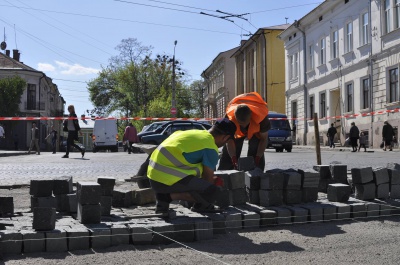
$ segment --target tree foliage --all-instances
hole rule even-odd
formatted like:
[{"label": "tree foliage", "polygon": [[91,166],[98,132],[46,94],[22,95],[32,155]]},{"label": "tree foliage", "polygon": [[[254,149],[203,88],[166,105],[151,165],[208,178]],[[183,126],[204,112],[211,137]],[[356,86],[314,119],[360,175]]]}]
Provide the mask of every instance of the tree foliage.
[{"label": "tree foliage", "polygon": [[12,77],[7,77],[0,80],[0,116],[16,116],[19,111],[19,105],[21,102],[21,97],[23,93],[26,86],[26,81],[17,75]]}]

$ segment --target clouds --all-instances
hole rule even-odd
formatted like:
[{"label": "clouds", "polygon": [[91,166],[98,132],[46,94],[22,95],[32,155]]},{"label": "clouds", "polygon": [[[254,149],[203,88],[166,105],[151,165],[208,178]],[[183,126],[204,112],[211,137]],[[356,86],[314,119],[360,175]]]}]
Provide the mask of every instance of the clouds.
[{"label": "clouds", "polygon": [[77,64],[71,64],[64,62],[59,61],[55,61],[55,65],[54,65],[47,63],[38,63],[38,70],[41,71],[48,73],[48,72],[52,72],[52,74],[56,73],[64,75],[70,75],[68,76],[79,75],[79,76],[86,75],[96,74],[101,70],[95,68],[87,67]]}]

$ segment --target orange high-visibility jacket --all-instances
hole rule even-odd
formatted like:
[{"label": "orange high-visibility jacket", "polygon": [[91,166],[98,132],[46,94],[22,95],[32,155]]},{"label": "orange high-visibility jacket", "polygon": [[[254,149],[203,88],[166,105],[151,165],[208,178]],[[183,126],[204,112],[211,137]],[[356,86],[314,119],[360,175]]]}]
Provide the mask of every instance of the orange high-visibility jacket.
[{"label": "orange high-visibility jacket", "polygon": [[260,127],[259,123],[268,115],[268,109],[267,104],[257,92],[251,92],[249,93],[241,94],[232,99],[228,104],[226,111],[226,113],[229,119],[234,122],[237,128],[235,135],[235,138],[240,138],[246,136],[240,129],[240,127],[234,115],[236,108],[239,104],[245,104],[251,109],[252,113],[250,122],[249,127],[247,133],[247,138],[251,139],[254,134],[259,138]]}]

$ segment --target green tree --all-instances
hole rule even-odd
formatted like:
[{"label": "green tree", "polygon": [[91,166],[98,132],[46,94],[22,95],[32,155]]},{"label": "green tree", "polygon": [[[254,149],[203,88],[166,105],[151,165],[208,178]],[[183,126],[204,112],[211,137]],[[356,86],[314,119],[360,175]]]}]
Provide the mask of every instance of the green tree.
[{"label": "green tree", "polygon": [[16,116],[19,112],[19,105],[21,102],[21,97],[26,87],[26,81],[17,75],[12,77],[7,77],[0,80],[0,116]]}]

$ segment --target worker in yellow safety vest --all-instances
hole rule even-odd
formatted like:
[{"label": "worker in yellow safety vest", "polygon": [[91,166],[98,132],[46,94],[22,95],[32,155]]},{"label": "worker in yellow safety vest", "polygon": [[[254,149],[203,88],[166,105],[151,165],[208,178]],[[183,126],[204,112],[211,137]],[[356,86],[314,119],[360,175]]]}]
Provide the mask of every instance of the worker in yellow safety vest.
[{"label": "worker in yellow safety vest", "polygon": [[199,212],[212,212],[216,209],[214,203],[220,190],[215,184],[215,180],[214,171],[217,165],[219,157],[218,152],[218,148],[223,146],[227,141],[233,137],[236,130],[235,124],[227,118],[216,121],[209,131],[204,130],[196,130],[176,131],[165,140],[155,149],[151,155],[147,173],[152,188],[155,192],[156,196],[156,213],[167,215],[171,201],[179,200],[194,203],[192,210]]},{"label": "worker in yellow safety vest", "polygon": [[240,156],[245,138],[249,139],[249,143],[247,157],[254,157],[255,166],[264,170],[265,164],[264,152],[267,145],[268,137],[268,130],[272,127],[268,118],[268,109],[267,104],[257,92],[251,92],[236,96],[228,104],[226,111],[226,117],[233,121],[237,127],[234,138],[227,143],[223,148],[218,170],[224,170],[237,169],[238,158]]}]

